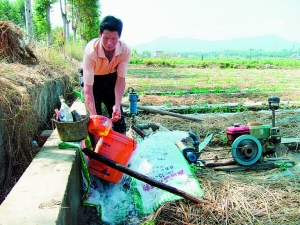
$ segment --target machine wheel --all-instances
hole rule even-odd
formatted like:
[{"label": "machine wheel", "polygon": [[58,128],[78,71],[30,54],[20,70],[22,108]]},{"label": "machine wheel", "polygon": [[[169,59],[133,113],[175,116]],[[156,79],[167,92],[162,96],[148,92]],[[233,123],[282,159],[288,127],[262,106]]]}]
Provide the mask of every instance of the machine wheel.
[{"label": "machine wheel", "polygon": [[240,136],[236,139],[235,140],[232,145],[232,155],[235,161],[244,166],[250,166],[256,163],[261,157],[263,152],[262,151],[262,146],[259,140],[255,137],[251,135],[243,135],[241,136]]}]

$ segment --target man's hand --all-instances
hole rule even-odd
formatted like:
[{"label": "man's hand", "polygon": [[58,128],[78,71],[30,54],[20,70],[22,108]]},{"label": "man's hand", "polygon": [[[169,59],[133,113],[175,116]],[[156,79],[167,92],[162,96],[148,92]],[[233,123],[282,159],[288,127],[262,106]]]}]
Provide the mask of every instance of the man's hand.
[{"label": "man's hand", "polygon": [[117,108],[115,104],[113,107],[112,118],[111,117],[112,122],[115,122],[121,119],[121,115],[120,106],[118,107]]}]

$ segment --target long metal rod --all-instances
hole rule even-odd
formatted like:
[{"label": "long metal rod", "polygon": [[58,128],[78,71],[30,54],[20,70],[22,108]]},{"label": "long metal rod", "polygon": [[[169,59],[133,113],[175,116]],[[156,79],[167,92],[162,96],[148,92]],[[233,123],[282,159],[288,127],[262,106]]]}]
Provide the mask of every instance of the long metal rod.
[{"label": "long metal rod", "polygon": [[[225,151],[231,151],[233,148],[226,148],[222,149],[207,149],[209,150],[204,149],[200,152],[210,152]],[[233,149],[242,149],[245,147],[237,147],[235,148]]]},{"label": "long metal rod", "polygon": [[[199,122],[202,121],[201,119],[190,116],[185,115],[177,113],[175,113],[163,110],[156,109],[150,108],[152,107],[142,106],[137,106],[138,109],[149,111],[155,113],[166,115],[177,117],[185,119]],[[122,103],[122,106],[127,107],[131,106],[128,104],[130,103]]]},{"label": "long metal rod", "polygon": [[96,153],[89,149],[85,148],[81,150],[88,156],[117,170],[133,177],[153,186],[157,187],[161,189],[182,197],[189,200],[193,201],[194,203],[201,204],[207,204],[211,205],[212,203],[208,201],[201,199],[198,198],[190,194],[176,188],[155,180],[149,177],[130,169],[114,161]]}]

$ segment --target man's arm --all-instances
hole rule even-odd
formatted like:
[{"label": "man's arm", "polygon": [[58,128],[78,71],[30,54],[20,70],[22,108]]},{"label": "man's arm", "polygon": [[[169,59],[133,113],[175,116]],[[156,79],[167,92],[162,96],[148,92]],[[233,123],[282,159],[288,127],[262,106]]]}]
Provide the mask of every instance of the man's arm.
[{"label": "man's arm", "polygon": [[115,105],[113,107],[112,120],[113,122],[118,121],[121,117],[121,112],[120,110],[122,98],[124,94],[126,82],[125,83],[125,78],[121,77],[118,76],[116,82],[114,91],[115,93]]},{"label": "man's arm", "polygon": [[120,108],[123,95],[124,95],[125,87],[126,83],[125,82],[125,78],[121,77],[118,76],[116,81],[115,88],[115,105]]},{"label": "man's arm", "polygon": [[90,115],[97,115],[96,108],[95,109],[95,104],[93,92],[93,85],[90,85],[84,84],[84,95],[86,106]]}]

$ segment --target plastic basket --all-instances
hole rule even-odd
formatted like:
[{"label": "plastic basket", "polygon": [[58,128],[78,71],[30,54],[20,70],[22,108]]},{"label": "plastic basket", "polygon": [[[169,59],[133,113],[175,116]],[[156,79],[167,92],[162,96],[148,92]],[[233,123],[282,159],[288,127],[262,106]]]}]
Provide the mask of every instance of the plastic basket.
[{"label": "plastic basket", "polygon": [[56,128],[60,139],[63,141],[73,142],[82,140],[86,138],[88,134],[88,128],[89,116],[83,115],[82,116],[83,120],[74,122],[60,122],[53,118],[52,120],[53,124],[53,128]]}]

